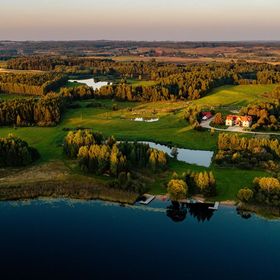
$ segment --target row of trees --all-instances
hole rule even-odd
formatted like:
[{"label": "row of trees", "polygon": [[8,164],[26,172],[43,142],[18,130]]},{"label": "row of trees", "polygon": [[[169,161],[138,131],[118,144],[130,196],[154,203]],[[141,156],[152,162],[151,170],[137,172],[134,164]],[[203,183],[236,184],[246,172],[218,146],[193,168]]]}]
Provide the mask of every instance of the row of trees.
[{"label": "row of trees", "polygon": [[0,125],[5,125],[28,126],[34,125],[45,126],[49,126],[56,125],[60,121],[63,107],[63,102],[62,97],[56,94],[49,94],[40,98],[14,99],[12,100],[0,101]]},{"label": "row of trees", "polygon": [[268,169],[275,170],[280,167],[278,163],[280,158],[280,144],[277,139],[257,138],[250,138],[240,137],[236,134],[232,134],[220,133],[218,139],[218,151],[215,157],[216,164],[225,165],[232,165],[247,168],[260,167]]},{"label": "row of trees", "polygon": [[15,136],[11,134],[5,138],[1,137],[0,140],[0,167],[12,167],[25,166],[31,163],[39,158],[39,154],[36,149],[29,147],[28,143]]},{"label": "row of trees", "polygon": [[11,93],[23,94],[34,95],[44,95],[51,91],[54,91],[66,83],[67,79],[67,76],[55,73],[51,73],[29,74],[31,73],[24,74],[4,73],[0,73],[0,92]]}]

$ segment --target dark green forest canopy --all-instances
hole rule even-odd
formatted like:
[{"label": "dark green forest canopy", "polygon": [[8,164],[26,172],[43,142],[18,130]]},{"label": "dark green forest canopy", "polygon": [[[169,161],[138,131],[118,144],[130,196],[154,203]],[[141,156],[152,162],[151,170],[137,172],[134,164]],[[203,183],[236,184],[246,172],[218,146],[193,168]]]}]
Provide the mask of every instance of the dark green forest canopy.
[{"label": "dark green forest canopy", "polygon": [[42,95],[46,94],[51,91],[54,91],[66,83],[67,79],[66,75],[55,73],[28,73],[24,74],[20,73],[0,73],[0,92],[11,93],[23,94],[34,95]]},{"label": "dark green forest canopy", "polygon": [[[184,64],[165,63],[153,61],[145,62],[118,62],[108,59],[97,59],[89,58],[50,56],[31,56],[29,57],[22,57],[13,59],[7,62],[7,67],[11,69],[34,70],[39,70],[52,71],[63,74],[88,75],[92,75],[96,77],[103,76],[111,76],[122,79],[119,84],[111,85],[106,86],[95,92],[95,96],[106,97],[114,97],[121,100],[140,101],[148,101],[188,99],[190,100],[197,99],[204,96],[214,88],[222,85],[241,84],[271,84],[280,82],[280,67],[263,63],[249,63],[245,62],[231,63],[206,63],[182,65]],[[140,85],[133,87],[127,82],[127,79],[136,79],[140,80],[144,79],[154,81],[154,85]]]},{"label": "dark green forest canopy", "polygon": [[15,136],[11,134],[7,137],[1,137],[0,140],[0,166],[2,167],[25,166],[33,162],[39,158],[39,154],[36,149],[28,146],[27,142],[26,142]]},{"label": "dark green forest canopy", "polygon": [[80,168],[83,172],[100,175],[105,174],[110,176],[115,179],[109,183],[110,187],[126,189],[127,190],[141,193],[145,191],[145,185],[142,180],[139,180],[139,169],[141,174],[146,170],[144,173],[156,173],[167,169],[167,164],[168,160],[167,155],[163,152],[149,147],[149,145],[141,143],[117,142],[112,136],[106,139],[101,133],[90,131],[92,130],[79,130],[77,131],[70,131],[64,141],[64,153],[70,158],[78,159]]},{"label": "dark green forest canopy", "polygon": [[218,140],[218,151],[215,157],[215,161],[220,165],[231,166],[238,166],[242,168],[263,168],[272,171],[279,172],[280,150],[280,144],[278,140],[279,139],[253,138],[240,137],[235,134],[220,133]]},{"label": "dark green forest canopy", "polygon": [[255,130],[267,130],[278,131],[280,128],[280,106],[279,99],[271,102],[257,102],[249,105],[245,107],[241,108],[240,113],[243,115],[247,115],[252,117],[253,121],[252,129]]},{"label": "dark green forest canopy", "polygon": [[60,95],[54,94],[49,94],[41,98],[13,99],[15,100],[0,101],[0,125],[8,125],[27,126],[35,124],[41,126],[50,126],[55,125],[60,122],[63,106],[63,100]]}]

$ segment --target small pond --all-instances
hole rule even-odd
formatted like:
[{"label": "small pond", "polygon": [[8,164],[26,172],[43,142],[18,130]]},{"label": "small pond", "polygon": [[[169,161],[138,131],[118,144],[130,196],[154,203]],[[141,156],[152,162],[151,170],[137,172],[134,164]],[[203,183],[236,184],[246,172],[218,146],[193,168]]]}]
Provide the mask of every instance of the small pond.
[{"label": "small pond", "polygon": [[[201,166],[208,167],[212,164],[211,163],[214,152],[212,151],[194,150],[188,149],[178,148],[178,153],[177,160],[185,162],[191,164],[195,164]],[[141,141],[141,143],[144,143],[149,144],[150,147],[153,148],[160,150],[166,153],[170,156],[171,156],[171,154],[172,148],[169,147],[165,145],[159,144],[157,144],[153,142],[149,142]]]},{"label": "small pond", "polygon": [[112,84],[110,82],[104,81],[95,81],[94,77],[89,79],[71,79],[67,81],[72,82],[77,82],[82,84],[86,84],[88,86],[93,88],[94,90],[99,89],[104,86]]}]

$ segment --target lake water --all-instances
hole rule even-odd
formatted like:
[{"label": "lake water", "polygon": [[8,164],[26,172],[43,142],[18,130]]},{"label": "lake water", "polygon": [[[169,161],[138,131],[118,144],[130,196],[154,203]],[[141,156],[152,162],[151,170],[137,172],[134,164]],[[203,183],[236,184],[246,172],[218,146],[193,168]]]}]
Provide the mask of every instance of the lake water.
[{"label": "lake water", "polygon": [[[199,166],[209,167],[211,164],[212,159],[214,152],[210,151],[196,150],[192,150],[188,149],[178,148],[178,154],[177,159],[184,162],[192,164],[201,165]],[[171,150],[173,149],[165,145],[158,144],[151,142],[141,142],[143,143],[147,143],[152,148],[154,148],[162,151],[166,153],[170,156],[171,156]]]},{"label": "lake water", "polygon": [[92,79],[77,79],[67,80],[70,82],[76,82],[80,83],[85,84],[90,87],[92,87],[95,91],[95,89],[99,89],[104,86],[105,86],[111,83],[109,83],[105,81],[99,81],[97,82],[93,79],[95,78],[90,78]]},{"label": "lake water", "polygon": [[1,225],[0,256],[1,279],[60,279],[181,279],[211,279],[216,280],[223,279],[252,279],[256,280],[263,279],[275,280],[279,279],[280,271],[279,261],[280,257],[280,221],[270,221],[253,216],[249,219],[244,219],[239,216],[234,208],[221,208],[215,212],[206,212],[200,209],[183,209],[167,208],[170,203],[155,201],[149,206],[140,208],[122,207],[116,204],[112,204],[95,201],[87,202],[77,202],[62,200],[55,200],[51,202],[37,200],[30,202],[0,203],[0,221]]}]

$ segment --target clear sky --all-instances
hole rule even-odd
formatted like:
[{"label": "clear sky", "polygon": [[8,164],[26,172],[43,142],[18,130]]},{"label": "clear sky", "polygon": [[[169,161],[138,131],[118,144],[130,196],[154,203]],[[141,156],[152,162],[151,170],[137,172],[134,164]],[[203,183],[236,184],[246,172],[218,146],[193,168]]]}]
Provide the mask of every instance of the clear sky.
[{"label": "clear sky", "polygon": [[124,40],[176,40],[180,41],[211,40],[280,40],[280,0],[5,0],[4,0],[0,0],[0,40],[8,39],[13,40],[76,40],[83,39],[90,40],[101,39]]}]

